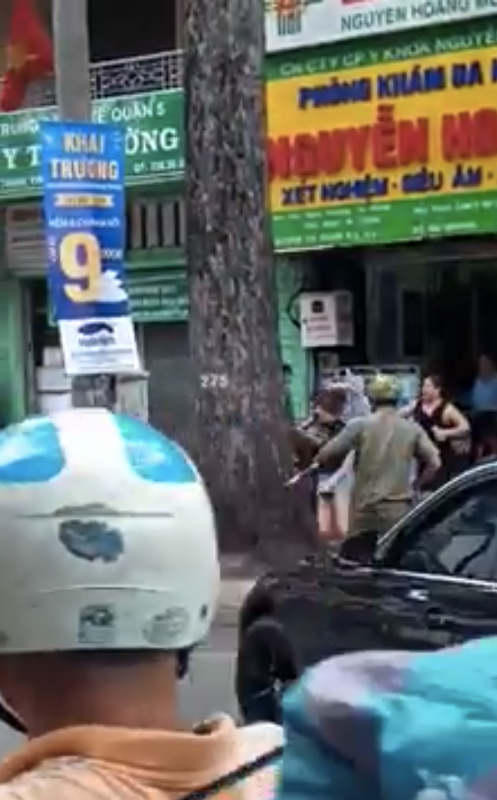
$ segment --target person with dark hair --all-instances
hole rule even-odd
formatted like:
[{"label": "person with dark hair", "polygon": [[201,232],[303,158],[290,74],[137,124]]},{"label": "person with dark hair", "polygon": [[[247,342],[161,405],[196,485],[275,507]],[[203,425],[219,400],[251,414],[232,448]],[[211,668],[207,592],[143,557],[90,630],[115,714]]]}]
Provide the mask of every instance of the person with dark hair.
[{"label": "person with dark hair", "polygon": [[478,360],[477,375],[472,388],[471,395],[472,425],[475,448],[475,456],[477,460],[490,454],[494,454],[493,448],[494,432],[497,426],[497,367],[494,359],[487,354],[481,354]]},{"label": "person with dark hair", "polygon": [[428,484],[424,488],[429,491],[434,490],[470,466],[471,447],[470,426],[468,421],[455,405],[445,397],[442,380],[438,374],[429,374],[424,378],[419,399],[400,411],[404,417],[410,416],[421,426],[439,450],[441,461],[440,468]]},{"label": "person with dark hair", "polygon": [[[340,385],[319,391],[314,399],[312,416],[295,431],[294,438],[297,452],[301,455],[305,452],[307,457],[304,467],[308,465],[322,447],[340,433],[344,426],[343,414],[347,400],[347,390]],[[335,502],[335,493],[337,481],[336,470],[324,467],[317,471],[317,484],[316,488],[317,500],[316,514],[319,538],[324,541],[335,541],[342,538],[343,534],[338,523]]]},{"label": "person with dark hair", "polygon": [[478,359],[477,370],[477,376],[473,385],[471,396],[471,401],[472,409],[477,412],[493,411],[497,413],[497,367],[494,358],[487,354],[481,354]]}]

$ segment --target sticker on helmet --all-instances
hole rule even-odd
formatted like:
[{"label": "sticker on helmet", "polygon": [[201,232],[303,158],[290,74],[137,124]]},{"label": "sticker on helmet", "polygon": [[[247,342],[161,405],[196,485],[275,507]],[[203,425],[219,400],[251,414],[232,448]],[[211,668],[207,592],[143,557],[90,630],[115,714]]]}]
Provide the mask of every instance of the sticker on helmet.
[{"label": "sticker on helmet", "polygon": [[143,634],[144,638],[149,644],[156,645],[166,645],[179,636],[187,629],[190,620],[188,612],[184,609],[180,607],[172,607],[164,612],[153,617],[143,629]]},{"label": "sticker on helmet", "polygon": [[143,480],[156,483],[173,484],[198,484],[199,478],[193,465],[186,453],[174,442],[136,418],[116,414],[113,418],[118,427],[128,462],[131,469]]},{"label": "sticker on helmet", "polygon": [[87,645],[108,646],[113,644],[115,639],[115,634],[116,616],[113,607],[108,605],[88,605],[80,610],[78,632],[78,640],[80,644]]},{"label": "sticker on helmet", "polygon": [[71,519],[61,523],[59,529],[59,539],[65,548],[74,556],[89,561],[101,561],[105,563],[111,563],[117,561],[124,551],[124,545],[123,538],[119,530],[100,520],[91,520]]},{"label": "sticker on helmet", "polygon": [[65,458],[58,435],[57,429],[51,420],[40,418],[30,418],[21,423],[7,427],[0,434],[0,484],[37,484],[52,480],[62,472],[66,464]]}]

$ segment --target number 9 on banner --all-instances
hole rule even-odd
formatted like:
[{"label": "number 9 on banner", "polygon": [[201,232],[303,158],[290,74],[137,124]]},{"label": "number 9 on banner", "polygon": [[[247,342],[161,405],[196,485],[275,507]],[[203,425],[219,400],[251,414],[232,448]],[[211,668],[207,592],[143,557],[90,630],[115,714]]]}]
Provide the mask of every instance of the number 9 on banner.
[{"label": "number 9 on banner", "polygon": [[101,248],[98,239],[91,233],[76,232],[66,235],[61,241],[59,247],[59,257],[60,265],[63,275],[71,281],[81,282],[85,285],[65,283],[64,290],[67,297],[74,303],[88,303],[98,301],[99,297],[100,281],[102,274]]}]

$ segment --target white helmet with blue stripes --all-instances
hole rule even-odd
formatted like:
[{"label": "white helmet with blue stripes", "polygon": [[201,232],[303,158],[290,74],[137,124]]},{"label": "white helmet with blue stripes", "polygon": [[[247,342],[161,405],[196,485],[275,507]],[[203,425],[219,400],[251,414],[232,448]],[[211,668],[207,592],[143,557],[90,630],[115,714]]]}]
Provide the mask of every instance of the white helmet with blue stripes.
[{"label": "white helmet with blue stripes", "polygon": [[207,491],[194,465],[179,446],[139,420],[98,409],[73,409],[47,417],[31,418],[0,432],[0,653],[100,650],[185,649],[200,641],[208,631],[215,610],[220,580],[214,517]]}]

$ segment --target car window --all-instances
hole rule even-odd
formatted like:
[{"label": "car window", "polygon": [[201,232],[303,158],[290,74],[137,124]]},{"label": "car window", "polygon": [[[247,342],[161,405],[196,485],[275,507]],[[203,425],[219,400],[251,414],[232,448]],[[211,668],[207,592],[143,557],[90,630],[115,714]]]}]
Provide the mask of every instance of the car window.
[{"label": "car window", "polygon": [[413,521],[411,526],[400,532],[386,554],[385,566],[401,570],[462,577],[483,580],[497,580],[497,480],[466,488],[447,498],[422,520]]}]

